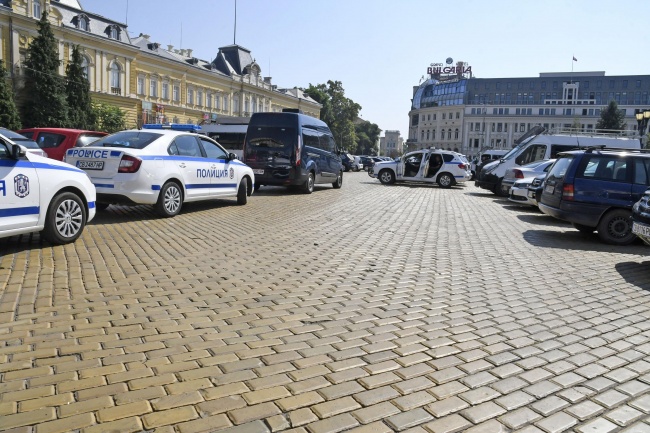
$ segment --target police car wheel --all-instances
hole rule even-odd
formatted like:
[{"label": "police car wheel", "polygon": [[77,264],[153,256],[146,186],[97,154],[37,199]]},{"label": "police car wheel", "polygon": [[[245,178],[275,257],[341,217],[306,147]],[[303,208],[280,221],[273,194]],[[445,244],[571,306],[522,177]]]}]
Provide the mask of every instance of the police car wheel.
[{"label": "police car wheel", "polygon": [[313,192],[314,188],[314,174],[310,172],[308,175],[308,179],[305,182],[302,187],[303,192],[307,194],[311,194]]},{"label": "police car wheel", "polygon": [[248,191],[248,184],[245,178],[242,178],[239,184],[238,190],[237,193],[237,204],[240,205],[244,205],[247,203]]},{"label": "police car wheel", "polygon": [[394,173],[390,170],[386,169],[379,172],[378,177],[381,183],[385,185],[389,185],[394,183],[395,181],[395,177]]},{"label": "police car wheel", "polygon": [[168,182],[162,186],[159,196],[158,201],[155,206],[155,209],[158,214],[163,217],[172,217],[180,213],[183,199],[180,186],[174,182]]},{"label": "police car wheel", "polygon": [[453,179],[450,174],[446,173],[443,173],[438,176],[437,182],[438,184],[441,188],[451,188],[451,187],[453,183]]},{"label": "police car wheel", "polygon": [[342,187],[343,179],[343,175],[340,171],[335,182],[332,183],[333,188],[338,189]]},{"label": "police car wheel", "polygon": [[70,192],[66,192],[55,196],[48,207],[43,235],[46,240],[54,244],[63,244],[75,241],[81,234],[86,223],[86,210],[83,201],[75,194]]}]

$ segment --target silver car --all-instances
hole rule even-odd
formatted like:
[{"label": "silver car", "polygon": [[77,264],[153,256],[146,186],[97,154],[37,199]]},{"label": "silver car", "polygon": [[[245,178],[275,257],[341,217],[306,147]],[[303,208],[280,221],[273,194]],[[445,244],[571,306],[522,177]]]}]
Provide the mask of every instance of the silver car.
[{"label": "silver car", "polygon": [[502,181],[502,191],[509,194],[512,186],[518,181],[527,178],[533,178],[547,172],[555,161],[555,159],[549,159],[547,160],[539,160],[520,167],[511,168],[507,170]]}]

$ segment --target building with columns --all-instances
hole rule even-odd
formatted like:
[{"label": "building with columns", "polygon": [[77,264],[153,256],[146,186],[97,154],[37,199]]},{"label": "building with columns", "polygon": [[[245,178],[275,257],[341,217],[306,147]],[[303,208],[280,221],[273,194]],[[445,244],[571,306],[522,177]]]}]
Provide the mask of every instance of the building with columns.
[{"label": "building with columns", "polygon": [[400,135],[400,130],[386,130],[384,137],[380,137],[379,150],[379,155],[392,157],[393,158],[402,155],[403,151],[403,139]]},{"label": "building with columns", "polygon": [[263,77],[261,67],[256,63],[249,50],[238,45],[228,45],[220,48],[212,60],[199,59],[192,49],[175,49],[171,45],[163,46],[143,33],[136,37],[129,36],[126,25],[83,9],[78,0],[0,0],[0,56],[5,63],[18,94],[21,87],[25,57],[30,41],[37,36],[37,22],[45,10],[58,43],[60,62],[59,72],[63,77],[74,44],[80,47],[93,101],[120,107],[126,114],[127,126],[131,127],[145,123],[177,122],[182,123],[198,123],[232,117],[248,117],[257,111],[281,111],[285,108],[299,108],[306,114],[319,118],[321,105],[298,89],[283,89],[273,85],[271,77]]},{"label": "building with columns", "polygon": [[474,78],[471,67],[465,62],[454,63],[450,57],[446,66],[434,63],[427,71],[427,78],[414,88],[409,115],[409,131],[405,151],[434,147],[457,151],[471,157],[488,148],[499,149],[510,149],[517,138],[536,125],[540,125],[550,130],[570,130],[585,133],[594,132],[602,110],[613,99],[624,112],[626,125],[625,136],[639,136],[634,110],[650,108],[650,75],[633,75],[607,76],[605,72],[574,72],[540,73],[538,77],[510,78]]}]

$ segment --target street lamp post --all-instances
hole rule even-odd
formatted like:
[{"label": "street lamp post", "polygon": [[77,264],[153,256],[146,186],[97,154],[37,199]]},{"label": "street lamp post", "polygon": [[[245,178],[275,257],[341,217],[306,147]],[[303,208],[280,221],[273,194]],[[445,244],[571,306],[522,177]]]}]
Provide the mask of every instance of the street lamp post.
[{"label": "street lamp post", "polygon": [[650,118],[650,109],[635,109],[635,117],[638,124],[639,138],[642,149],[643,147],[643,137]]}]

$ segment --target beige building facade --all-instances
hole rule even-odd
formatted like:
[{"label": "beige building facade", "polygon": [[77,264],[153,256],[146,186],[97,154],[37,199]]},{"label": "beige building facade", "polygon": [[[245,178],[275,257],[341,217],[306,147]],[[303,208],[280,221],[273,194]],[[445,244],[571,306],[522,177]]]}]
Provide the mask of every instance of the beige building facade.
[{"label": "beige building facade", "polygon": [[385,137],[380,137],[379,148],[379,155],[384,156],[388,156],[393,158],[402,155],[403,151],[403,139],[400,134],[400,130],[386,130],[384,136]]},{"label": "beige building facade", "polygon": [[279,112],[286,108],[300,109],[307,115],[319,117],[321,105],[296,88],[283,89],[273,85],[270,77],[263,77],[261,68],[254,60],[249,49],[236,45],[222,46],[212,61],[198,58],[192,49],[175,49],[172,45],[162,46],[143,33],[134,38],[129,36],[126,25],[83,9],[77,0],[0,0],[0,55],[10,73],[16,91],[19,96],[24,74],[24,61],[30,41],[39,34],[37,23],[45,10],[58,43],[60,62],[59,73],[63,76],[74,45],[80,47],[93,101],[116,106],[125,112],[128,128],[147,123],[175,122],[199,124],[203,122],[217,122],[233,117],[249,117],[256,112]]}]

